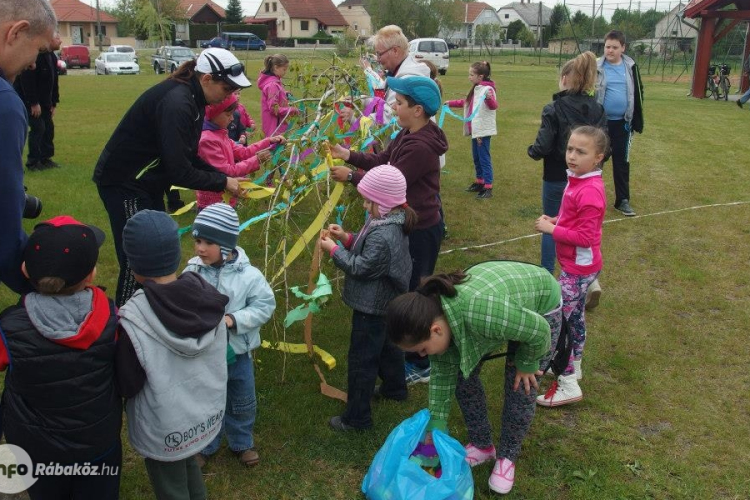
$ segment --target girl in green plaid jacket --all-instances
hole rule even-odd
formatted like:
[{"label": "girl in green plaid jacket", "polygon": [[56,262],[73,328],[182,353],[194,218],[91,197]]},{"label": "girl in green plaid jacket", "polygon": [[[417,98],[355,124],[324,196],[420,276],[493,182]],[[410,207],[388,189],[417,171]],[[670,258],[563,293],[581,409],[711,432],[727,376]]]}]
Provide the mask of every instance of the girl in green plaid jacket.
[{"label": "girl in green plaid jacket", "polygon": [[[426,279],[416,291],[399,296],[390,303],[386,315],[386,327],[391,341],[406,351],[430,356],[432,370],[429,388],[429,405],[431,420],[425,440],[429,444],[434,428],[445,432],[452,398],[455,393],[466,422],[470,443],[466,445],[467,461],[472,467],[491,460],[496,462],[488,482],[491,490],[506,494],[513,486],[516,461],[534,415],[539,365],[550,358],[550,345],[556,344],[562,322],[560,286],[552,275],[542,267],[526,263],[507,261],[491,261],[475,265],[464,272],[436,275]],[[508,347],[504,384],[505,390],[501,431],[498,448],[494,446],[484,390],[479,377],[484,356],[500,349],[507,341]]]}]

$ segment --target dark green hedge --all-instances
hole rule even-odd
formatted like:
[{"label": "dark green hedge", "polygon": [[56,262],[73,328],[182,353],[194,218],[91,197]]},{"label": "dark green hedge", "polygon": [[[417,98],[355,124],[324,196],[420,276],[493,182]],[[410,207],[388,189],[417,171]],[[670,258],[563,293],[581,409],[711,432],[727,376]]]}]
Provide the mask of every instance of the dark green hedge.
[{"label": "dark green hedge", "polygon": [[190,24],[190,46],[196,46],[196,42],[199,40],[207,41],[213,38],[219,34],[217,28],[215,24]]},{"label": "dark green hedge", "polygon": [[227,32],[233,32],[252,33],[256,35],[261,39],[265,41],[268,36],[268,27],[263,24],[224,24],[222,27],[222,31]]}]

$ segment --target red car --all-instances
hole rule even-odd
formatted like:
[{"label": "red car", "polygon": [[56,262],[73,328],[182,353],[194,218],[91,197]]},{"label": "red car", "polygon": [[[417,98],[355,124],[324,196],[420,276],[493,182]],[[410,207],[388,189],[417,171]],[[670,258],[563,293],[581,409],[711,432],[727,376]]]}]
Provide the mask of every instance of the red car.
[{"label": "red car", "polygon": [[62,46],[60,54],[60,59],[65,62],[67,67],[71,68],[75,66],[85,68],[90,68],[91,66],[90,56],[88,47],[84,45],[73,45],[69,46]]}]

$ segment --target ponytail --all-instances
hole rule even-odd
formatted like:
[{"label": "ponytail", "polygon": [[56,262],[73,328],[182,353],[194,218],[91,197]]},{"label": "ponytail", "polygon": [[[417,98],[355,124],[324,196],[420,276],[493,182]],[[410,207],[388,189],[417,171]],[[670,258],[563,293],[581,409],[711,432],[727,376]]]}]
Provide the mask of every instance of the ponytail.
[{"label": "ponytail", "polygon": [[[485,61],[481,61],[473,63],[470,67],[474,72],[476,74],[482,76],[482,81],[491,81],[490,77],[491,71],[491,67],[489,62]],[[474,94],[475,84],[470,90],[466,98],[467,101],[472,99]]]},{"label": "ponytail", "polygon": [[273,54],[268,56],[264,60],[264,66],[263,73],[270,74],[274,73],[272,68],[280,66],[285,66],[289,64],[289,60],[287,56],[283,54]]},{"label": "ponytail", "polygon": [[178,82],[188,84],[195,75],[199,73],[195,69],[197,64],[197,60],[190,60],[181,64],[167,79],[178,81]]},{"label": "ponytail", "polygon": [[454,297],[457,293],[455,286],[461,283],[466,279],[467,275],[460,271],[449,274],[439,274],[425,278],[416,290],[402,295],[392,300],[389,304],[386,311],[386,329],[390,341],[399,346],[408,347],[416,345],[429,339],[431,324],[444,314],[440,298],[441,296]]},{"label": "ponytail", "polygon": [[408,235],[411,232],[418,221],[418,216],[416,212],[408,205],[404,204],[402,208],[405,214],[405,221],[403,227],[403,232]]},{"label": "ponytail", "polygon": [[566,87],[570,94],[575,94],[588,93],[595,90],[597,75],[597,68],[596,57],[591,51],[587,51],[570,60],[563,65],[560,75],[566,77]]}]

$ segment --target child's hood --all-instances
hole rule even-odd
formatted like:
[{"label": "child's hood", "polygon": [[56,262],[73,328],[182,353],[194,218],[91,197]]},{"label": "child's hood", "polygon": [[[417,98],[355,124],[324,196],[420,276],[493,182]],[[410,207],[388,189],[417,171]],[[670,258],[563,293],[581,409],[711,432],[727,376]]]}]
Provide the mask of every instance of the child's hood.
[{"label": "child's hood", "polygon": [[594,99],[584,94],[571,94],[564,91],[554,95],[554,102],[556,107],[565,117],[568,123],[595,123],[599,121],[604,113],[603,107],[597,103]]},{"label": "child's hood", "polygon": [[416,141],[428,144],[430,148],[439,155],[445,154],[448,149],[448,141],[444,132],[434,122],[429,121],[426,126],[414,133],[409,133],[404,136],[404,143],[406,144],[411,141]]},{"label": "child's hood", "polygon": [[87,288],[72,295],[43,295],[36,293],[31,293],[25,296],[24,301],[25,308],[32,323],[42,336],[55,343],[78,349],[86,349],[99,338],[110,316],[109,304],[104,293],[100,289]]},{"label": "child's hood", "polygon": [[262,90],[271,85],[280,85],[280,79],[276,75],[272,74],[268,74],[264,72],[261,72],[258,77],[257,84],[259,89]]},{"label": "child's hood", "polygon": [[[165,284],[158,284],[152,281],[143,282],[143,291],[152,311],[158,321],[149,321],[152,314],[145,310],[140,312],[145,319],[144,329],[156,340],[177,354],[185,356],[194,356],[207,349],[216,337],[217,327],[223,319],[225,307],[229,299],[195,273],[184,273],[171,283]],[[135,322],[137,315],[130,315],[126,306],[121,311],[121,317]],[[140,302],[133,302],[133,306],[139,306]]]},{"label": "child's hood", "polygon": [[486,86],[490,87],[494,90],[496,89],[495,82],[491,80],[484,80],[478,83],[479,86]]}]

